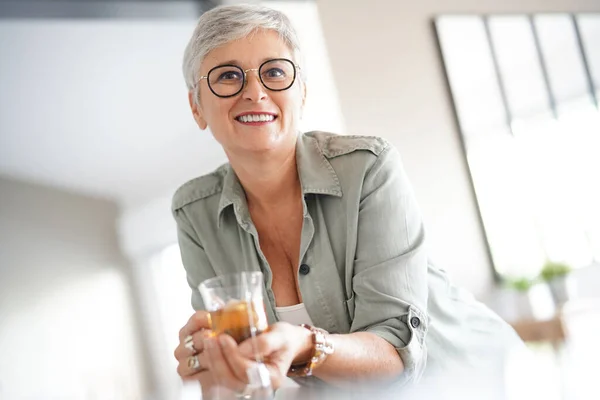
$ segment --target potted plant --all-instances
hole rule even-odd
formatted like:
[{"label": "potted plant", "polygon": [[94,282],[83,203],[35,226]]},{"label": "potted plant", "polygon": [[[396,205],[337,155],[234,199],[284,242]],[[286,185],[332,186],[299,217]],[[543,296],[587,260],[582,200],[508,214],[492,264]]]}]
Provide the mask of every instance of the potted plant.
[{"label": "potted plant", "polygon": [[525,293],[526,292],[533,286],[534,282],[533,280],[529,278],[521,277],[522,278],[517,278],[507,279],[507,286],[519,292]]},{"label": "potted plant", "polygon": [[535,280],[528,277],[507,277],[505,280],[505,287],[510,290],[507,294],[511,297],[507,298],[510,304],[506,313],[509,320],[529,319],[534,317],[534,313],[531,296],[531,288],[536,284]]},{"label": "potted plant", "polygon": [[574,282],[570,274],[572,269],[568,264],[560,262],[547,261],[544,265],[540,273],[539,278],[548,285],[554,302],[557,307],[560,307],[569,300],[575,296],[575,287]]}]

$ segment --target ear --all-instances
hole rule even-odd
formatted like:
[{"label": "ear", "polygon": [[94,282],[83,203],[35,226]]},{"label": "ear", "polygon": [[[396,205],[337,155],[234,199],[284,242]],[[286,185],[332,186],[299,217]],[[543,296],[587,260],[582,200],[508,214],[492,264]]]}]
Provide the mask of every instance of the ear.
[{"label": "ear", "polygon": [[300,115],[302,119],[304,109],[305,107],[307,92],[307,86],[305,82],[302,82],[301,87],[301,94],[302,98],[301,105],[301,111]]},{"label": "ear", "polygon": [[202,111],[196,99],[196,93],[191,89],[188,93],[188,98],[191,110],[194,118],[201,130],[205,130],[207,127],[207,123],[203,116]]},{"label": "ear", "polygon": [[302,102],[302,108],[304,108],[306,102],[307,90],[307,86],[305,82],[302,82]]}]

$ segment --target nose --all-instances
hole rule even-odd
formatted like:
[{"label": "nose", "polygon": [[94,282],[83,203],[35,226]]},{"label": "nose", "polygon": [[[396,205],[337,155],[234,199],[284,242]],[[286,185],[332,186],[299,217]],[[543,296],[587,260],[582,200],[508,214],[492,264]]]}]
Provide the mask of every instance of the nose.
[{"label": "nose", "polygon": [[249,71],[246,76],[247,81],[244,89],[243,90],[243,98],[256,102],[266,99],[267,95],[265,87],[263,86],[257,73],[251,73],[255,71]]}]

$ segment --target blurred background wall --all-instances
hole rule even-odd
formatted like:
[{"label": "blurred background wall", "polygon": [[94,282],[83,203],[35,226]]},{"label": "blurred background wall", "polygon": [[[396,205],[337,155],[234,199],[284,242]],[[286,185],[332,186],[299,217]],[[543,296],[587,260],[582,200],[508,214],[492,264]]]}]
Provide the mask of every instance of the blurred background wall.
[{"label": "blurred background wall", "polygon": [[127,393],[130,398],[149,391],[146,368],[144,342],[137,339],[142,331],[132,293],[129,264],[119,247],[116,234],[117,206],[115,202],[0,177],[0,398],[61,398],[65,399],[88,398],[92,395],[109,398],[117,393]]}]

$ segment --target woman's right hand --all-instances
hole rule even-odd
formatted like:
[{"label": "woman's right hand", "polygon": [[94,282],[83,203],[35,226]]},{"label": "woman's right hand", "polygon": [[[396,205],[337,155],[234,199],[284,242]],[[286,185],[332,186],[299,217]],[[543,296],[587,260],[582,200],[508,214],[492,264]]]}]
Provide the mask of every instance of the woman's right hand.
[{"label": "woman's right hand", "polygon": [[194,380],[199,381],[202,386],[203,391],[212,387],[215,383],[211,373],[206,366],[199,365],[195,367],[193,358],[198,359],[196,356],[200,354],[204,351],[204,340],[211,336],[209,314],[205,311],[198,311],[192,315],[184,327],[182,327],[179,333],[179,344],[173,353],[178,363],[177,372],[183,380]]},{"label": "woman's right hand", "polygon": [[[239,351],[237,343],[229,335],[221,335],[215,338],[210,328],[210,315],[205,311],[197,311],[179,332],[179,344],[175,350],[174,355],[178,362],[177,372],[184,381],[199,381],[202,389],[203,398],[209,399],[223,397],[219,394],[231,394],[226,398],[234,398],[236,394],[244,393],[248,385],[248,378],[246,372],[250,365],[256,362],[252,358],[247,358]],[[232,370],[232,365],[237,367]]]}]

